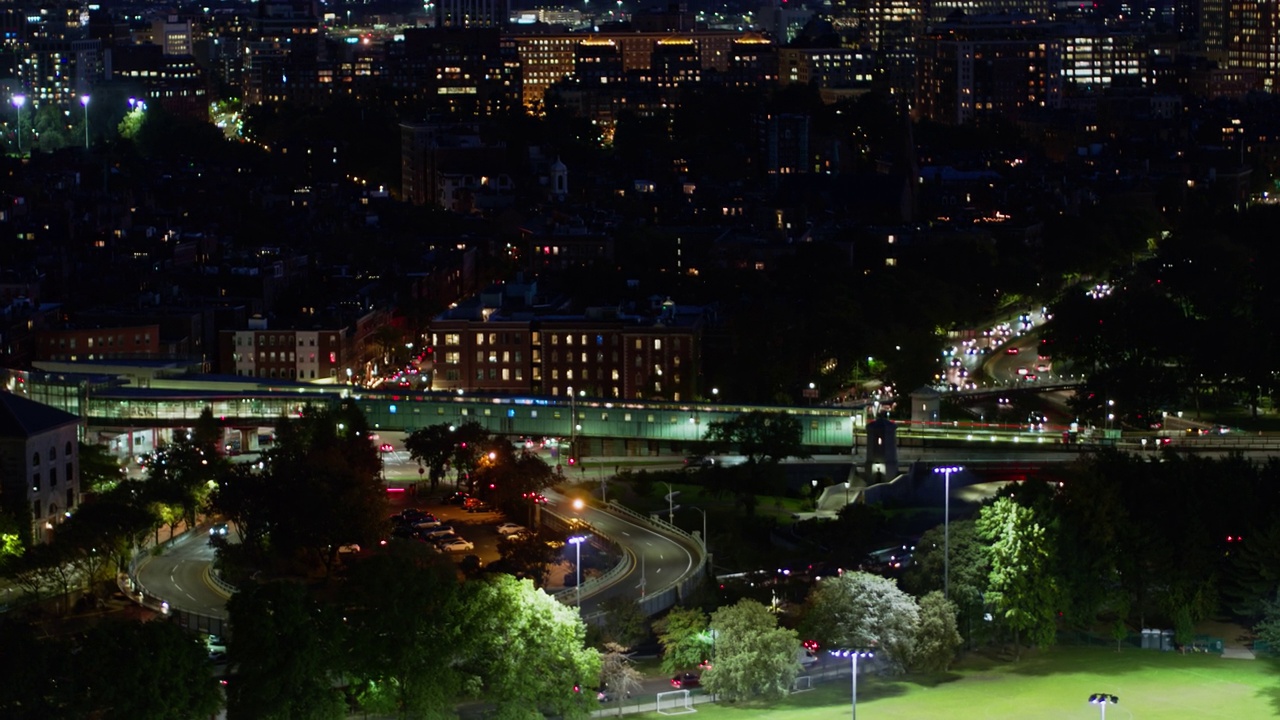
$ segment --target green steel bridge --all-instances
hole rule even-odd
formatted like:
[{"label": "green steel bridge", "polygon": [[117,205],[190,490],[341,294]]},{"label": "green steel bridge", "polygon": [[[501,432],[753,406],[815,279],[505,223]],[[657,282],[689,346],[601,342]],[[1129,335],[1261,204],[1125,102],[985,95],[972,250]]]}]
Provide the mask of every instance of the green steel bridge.
[{"label": "green steel bridge", "polygon": [[494,434],[516,437],[573,437],[591,454],[621,455],[646,454],[702,440],[710,422],[730,419],[754,410],[790,413],[800,421],[805,446],[816,450],[849,451],[866,422],[866,408],[753,406],[725,403],[689,403],[611,400],[607,399],[398,391],[370,391],[342,385],[269,384],[247,378],[180,378],[151,381],[151,387],[133,387],[107,377],[9,371],[7,390],[80,416],[88,427],[98,430],[183,427],[191,425],[207,407],[225,427],[248,428],[271,427],[282,417],[296,416],[309,406],[330,407],[347,400],[356,403],[374,429],[409,432],[431,425],[476,422]]},{"label": "green steel bridge", "polygon": [[[344,385],[315,385],[226,376],[189,376],[149,379],[150,387],[137,387],[113,376],[46,373],[8,370],[5,390],[80,416],[89,430],[123,433],[132,429],[189,427],[207,407],[223,427],[239,429],[247,435],[273,426],[283,417],[296,416],[309,406],[331,407],[348,400],[357,404],[375,430],[409,432],[431,425],[476,422],[492,433],[512,437],[573,438],[576,454],[595,456],[632,456],[687,452],[705,437],[709,424],[753,411],[784,412],[800,421],[803,445],[812,453],[847,453],[865,443],[867,422],[875,415],[871,406],[778,406],[709,402],[691,403],[532,396],[363,389]],[[1060,433],[1034,430],[1026,426],[963,422],[917,422],[894,417],[899,445],[955,444],[1048,449],[1063,442]]]}]

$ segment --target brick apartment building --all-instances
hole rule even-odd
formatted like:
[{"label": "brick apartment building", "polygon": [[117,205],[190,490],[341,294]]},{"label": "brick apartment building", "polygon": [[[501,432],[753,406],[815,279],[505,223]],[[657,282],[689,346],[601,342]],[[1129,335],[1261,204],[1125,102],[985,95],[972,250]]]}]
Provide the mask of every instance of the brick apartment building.
[{"label": "brick apartment building", "polygon": [[614,309],[594,310],[575,316],[543,314],[490,312],[461,306],[433,320],[430,336],[436,361],[432,389],[564,396],[570,393],[598,398],[688,401],[697,398],[701,336],[705,314],[702,308],[678,308],[669,301],[656,314],[624,314]]}]

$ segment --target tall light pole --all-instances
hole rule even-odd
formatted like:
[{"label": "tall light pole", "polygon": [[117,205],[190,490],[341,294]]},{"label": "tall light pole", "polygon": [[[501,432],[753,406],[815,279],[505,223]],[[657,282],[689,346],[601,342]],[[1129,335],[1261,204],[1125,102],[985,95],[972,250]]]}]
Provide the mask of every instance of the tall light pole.
[{"label": "tall light pole", "polygon": [[858,673],[858,662],[859,658],[871,658],[875,656],[872,650],[864,648],[851,648],[851,649],[830,650],[832,656],[844,658],[845,656],[851,660],[851,720],[856,720],[857,679]]},{"label": "tall light pole", "polygon": [[1089,703],[1099,705],[1101,714],[1101,720],[1105,720],[1106,708],[1108,704],[1118,704],[1118,696],[1104,693],[1094,693],[1089,698]]},{"label": "tall light pole", "polygon": [[673,490],[673,486],[668,482],[663,481],[663,484],[667,486],[669,491],[666,497],[667,501],[668,499],[669,507],[668,520],[669,524],[674,525],[674,495],[677,493]]},{"label": "tall light pole", "polygon": [[707,517],[705,511],[702,509],[691,505],[690,508],[698,511],[702,515],[703,521],[703,527],[701,539],[702,550],[705,556],[707,549]]},{"label": "tall light pole", "polygon": [[949,528],[950,478],[953,473],[963,470],[963,466],[934,467],[933,472],[944,475],[944,599],[949,599]]},{"label": "tall light pole", "polygon": [[581,609],[581,570],[580,563],[581,553],[580,549],[583,542],[587,539],[586,536],[572,536],[567,541],[575,546],[576,556],[575,566],[576,580],[576,605]]},{"label": "tall light pole", "polygon": [[86,94],[81,96],[80,100],[84,110],[85,140],[85,149],[89,149],[90,141],[88,111],[90,96]]},{"label": "tall light pole", "polygon": [[17,135],[18,155],[22,156],[22,109],[26,100],[26,95],[18,94],[11,97],[11,103],[15,106],[17,117]]}]

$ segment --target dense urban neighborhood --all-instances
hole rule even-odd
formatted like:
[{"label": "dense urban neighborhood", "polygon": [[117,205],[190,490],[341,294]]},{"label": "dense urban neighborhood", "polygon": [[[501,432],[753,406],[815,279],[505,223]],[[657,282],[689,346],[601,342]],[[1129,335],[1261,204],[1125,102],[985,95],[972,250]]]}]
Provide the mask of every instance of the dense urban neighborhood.
[{"label": "dense urban neighborhood", "polygon": [[859,0],[734,3],[324,2],[276,0],[208,5],[15,1],[0,7],[0,617],[0,717],[113,719],[578,718],[644,713],[825,720],[837,717],[1033,718],[1275,716],[1280,682],[1272,650],[1280,640],[1280,254],[1273,241],[1280,197],[1279,8],[1230,0],[1086,3],[1000,0]]}]

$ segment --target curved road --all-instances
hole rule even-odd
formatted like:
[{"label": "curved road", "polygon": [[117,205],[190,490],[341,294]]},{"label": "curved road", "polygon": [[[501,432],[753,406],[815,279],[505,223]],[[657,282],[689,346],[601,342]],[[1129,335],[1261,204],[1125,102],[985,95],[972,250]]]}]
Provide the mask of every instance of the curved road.
[{"label": "curved road", "polygon": [[[641,521],[588,506],[579,511],[558,514],[578,516],[604,534],[617,541],[632,558],[632,566],[627,573],[606,587],[588,593],[583,599],[583,615],[595,612],[602,601],[615,597],[626,597],[636,599],[661,592],[684,578],[695,569],[700,551],[693,541],[684,541],[663,533]],[[555,500],[557,509],[569,507],[571,503],[564,495],[548,490],[548,498]]]},{"label": "curved road", "polygon": [[[668,536],[641,521],[603,511],[589,506],[578,512],[569,511],[570,501],[552,490],[548,495],[556,500],[557,513],[566,516],[576,515],[616,540],[633,559],[632,567],[621,578],[598,590],[590,588],[583,600],[584,614],[594,613],[602,601],[619,596],[637,599],[659,593],[685,577],[696,566],[698,550],[694,541]],[[202,615],[226,618],[225,603],[228,596],[213,585],[207,575],[215,555],[203,527],[178,538],[162,555],[149,557],[137,569],[138,580],[148,594],[168,601],[173,607]],[[1017,451],[985,448],[976,443],[966,447],[935,448],[899,447],[899,467],[904,470],[913,462],[936,463],[971,463],[990,462],[1039,464],[1068,462],[1078,459],[1088,448],[1055,446]],[[1204,442],[1185,441],[1180,438],[1173,444],[1175,449],[1193,450],[1211,458],[1235,452],[1252,459],[1263,459],[1280,454],[1280,444],[1275,448],[1258,448],[1233,446],[1218,438],[1195,438]],[[1126,451],[1137,452],[1145,448],[1129,441],[1120,447]],[[414,471],[404,472],[401,479],[416,478],[416,465]],[[848,462],[850,456],[836,456],[840,461]],[[830,462],[824,458],[814,458],[811,462]]]},{"label": "curved road", "polygon": [[[618,542],[631,557],[633,566],[626,573],[606,587],[594,590],[590,588],[583,600],[583,614],[592,614],[604,600],[619,596],[637,599],[663,591],[691,573],[697,565],[696,544],[671,537],[637,520],[612,514],[592,507],[585,507],[580,511],[571,511],[559,514],[578,517]],[[174,608],[212,617],[226,618],[225,603],[229,596],[214,586],[207,576],[214,558],[214,549],[208,545],[204,528],[181,536],[166,548],[164,554],[146,558],[137,570],[138,581],[148,594],[168,601]],[[559,509],[571,507],[571,500],[550,490],[548,495]]]},{"label": "curved road", "polygon": [[225,603],[229,596],[215,587],[207,577],[214,558],[214,549],[208,545],[208,536],[204,528],[199,527],[181,536],[165,547],[165,554],[144,558],[137,571],[138,581],[148,594],[169,602],[172,607],[206,616],[226,618]]}]

